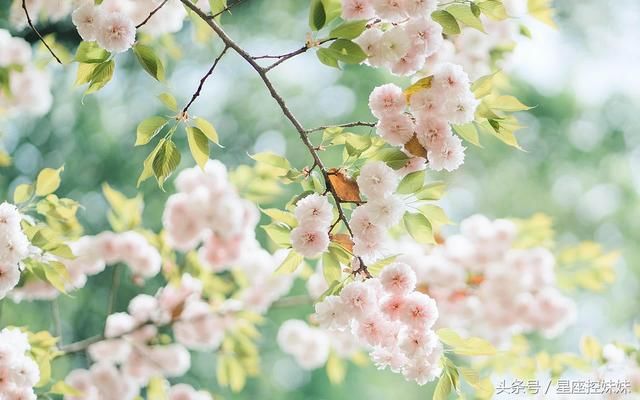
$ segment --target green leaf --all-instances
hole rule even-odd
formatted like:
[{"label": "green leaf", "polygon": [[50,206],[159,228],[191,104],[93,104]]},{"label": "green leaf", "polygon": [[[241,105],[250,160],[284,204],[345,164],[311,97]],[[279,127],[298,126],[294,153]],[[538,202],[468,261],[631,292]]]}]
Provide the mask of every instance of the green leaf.
[{"label": "green leaf", "polygon": [[275,208],[271,208],[269,209],[261,209],[262,212],[276,222],[280,222],[285,224],[291,228],[298,226],[298,221],[292,213]]},{"label": "green leaf", "polygon": [[170,140],[162,139],[158,150],[153,159],[152,165],[153,171],[161,187],[172,172],[176,169],[180,162],[181,156],[174,142]]},{"label": "green leaf", "polygon": [[327,18],[322,0],[312,0],[310,7],[309,16],[309,26],[313,31],[317,31],[323,28],[326,22]]},{"label": "green leaf", "polygon": [[368,23],[368,20],[357,20],[353,21],[346,21],[330,31],[329,37],[334,38],[354,39],[361,35],[364,31]]},{"label": "green leaf", "polygon": [[346,364],[344,360],[336,355],[335,353],[331,352],[328,358],[326,366],[326,370],[327,376],[331,384],[335,385],[339,384],[343,382],[346,375]]},{"label": "green leaf", "polygon": [[602,348],[600,344],[596,338],[592,336],[586,335],[581,338],[580,343],[580,348],[581,352],[588,360],[595,361],[599,361],[602,356]]},{"label": "green leaf", "polygon": [[82,397],[83,393],[79,390],[67,384],[63,381],[59,381],[54,384],[51,388],[49,392],[53,394],[57,394],[66,396],[77,397]]},{"label": "green leaf", "polygon": [[137,182],[137,188],[143,182],[152,176],[153,176],[153,161],[156,155],[162,146],[165,139],[161,139],[156,146],[152,152],[148,155],[143,164],[143,170],[140,175]]},{"label": "green leaf", "polygon": [[204,168],[209,159],[209,143],[206,135],[197,127],[187,127],[186,129],[188,141],[189,148],[194,159],[200,168],[204,170]]},{"label": "green leaf", "polygon": [[136,44],[133,48],[134,53],[138,61],[142,66],[147,73],[155,79],[159,81],[164,81],[165,77],[165,72],[164,67],[160,59],[156,55],[154,50],[149,46],[140,44]]},{"label": "green leaf", "polygon": [[449,328],[443,328],[436,332],[442,342],[450,346],[456,354],[466,356],[494,355],[496,352],[496,348],[489,342],[483,339],[475,337],[471,337],[466,339],[461,337],[457,332]]},{"label": "green leaf", "polygon": [[21,184],[16,187],[13,198],[15,204],[23,203],[27,201],[33,196],[34,192],[34,188],[32,184]]},{"label": "green leaf", "polygon": [[429,77],[422,78],[417,81],[408,87],[403,91],[406,98],[407,102],[410,102],[411,96],[416,93],[428,89],[432,87],[433,76],[427,76]]},{"label": "green leaf", "polygon": [[221,147],[219,143],[219,136],[214,126],[204,118],[196,117],[194,120],[195,125],[201,130],[210,141],[216,144]]},{"label": "green leaf", "polygon": [[525,111],[531,109],[531,107],[527,106],[520,102],[517,98],[513,96],[503,95],[492,99],[488,99],[487,102],[490,108],[494,110],[499,110],[509,112]]},{"label": "green leaf", "polygon": [[65,284],[71,282],[71,278],[65,266],[61,263],[56,261],[52,261],[44,266],[44,273],[47,281],[55,288],[62,293],[66,293]]},{"label": "green leaf", "polygon": [[472,9],[469,5],[459,4],[454,4],[448,7],[447,7],[446,11],[452,15],[460,22],[467,26],[471,27],[485,33],[484,27],[480,19],[474,13]]},{"label": "green leaf", "polygon": [[442,225],[448,225],[453,223],[447,216],[443,209],[441,207],[431,204],[427,204],[420,207],[420,210],[425,217],[429,220],[434,230],[438,231]]},{"label": "green leaf", "polygon": [[326,19],[325,25],[331,22],[341,14],[342,10],[342,0],[321,0],[323,5],[325,11]]},{"label": "green leaf", "polygon": [[335,280],[340,280],[341,276],[341,269],[340,264],[337,257],[331,252],[325,252],[322,257],[322,263],[323,275],[328,285]]},{"label": "green leaf", "polygon": [[362,49],[359,45],[352,41],[347,39],[338,39],[331,44],[329,48],[337,52],[339,61],[349,64],[358,64],[364,61],[367,57],[366,53]]},{"label": "green leaf", "polygon": [[137,128],[136,133],[136,139],[135,146],[145,145],[151,141],[162,129],[168,122],[167,118],[159,116],[152,116],[140,122]]},{"label": "green leaf", "polygon": [[278,274],[290,274],[296,271],[299,266],[305,258],[294,250],[292,248],[289,253],[279,267],[274,271]]},{"label": "green leaf", "polygon": [[339,68],[339,62],[338,64],[339,54],[335,50],[327,48],[319,48],[316,53],[316,55],[320,62],[330,67]]},{"label": "green leaf", "polygon": [[244,387],[246,382],[246,372],[237,357],[230,357],[227,362],[228,371],[229,379],[229,386],[232,392],[236,393],[241,391]]},{"label": "green leaf", "polygon": [[375,276],[381,272],[383,268],[390,264],[394,262],[398,256],[399,255],[393,255],[380,260],[368,266],[368,268],[369,272]]},{"label": "green leaf", "polygon": [[500,71],[495,72],[495,73],[481,77],[474,81],[471,87],[472,91],[477,99],[480,99],[488,95],[492,92],[493,86],[493,80]]},{"label": "green leaf", "polygon": [[112,79],[115,69],[115,63],[112,59],[108,61],[100,64],[94,69],[89,78],[89,86],[85,92],[85,94],[93,93],[101,89]]},{"label": "green leaf", "polygon": [[174,112],[178,112],[177,100],[176,100],[174,96],[169,93],[164,92],[157,96],[163,104],[170,110]]},{"label": "green leaf", "polygon": [[[227,0],[209,0],[210,10],[212,15],[218,14],[222,12],[227,6]],[[216,17],[216,22],[220,23],[220,20],[222,15],[220,15]]]},{"label": "green leaf", "polygon": [[396,148],[383,148],[375,153],[372,158],[375,160],[379,160],[383,161],[390,167],[396,170],[402,168],[406,165],[409,160],[409,156],[400,150]]},{"label": "green leaf", "polygon": [[76,51],[75,60],[81,63],[96,64],[100,64],[105,62],[109,58],[111,54],[107,51],[103,49],[95,42],[90,42],[82,41]]},{"label": "green leaf", "polygon": [[506,10],[503,3],[497,0],[488,0],[477,3],[477,5],[485,15],[495,20],[503,20],[508,18]]},{"label": "green leaf", "polygon": [[555,28],[556,26],[554,19],[553,21],[554,14],[554,10],[551,4],[552,0],[528,0],[528,10],[530,15],[548,25]]},{"label": "green leaf", "polygon": [[447,400],[452,389],[451,380],[447,373],[443,373],[440,377],[436,386],[434,390],[433,400]]},{"label": "green leaf", "polygon": [[61,182],[60,174],[64,170],[64,166],[57,169],[46,168],[41,171],[38,176],[36,180],[35,194],[42,197],[54,192],[57,190]]},{"label": "green leaf", "polygon": [[426,244],[435,244],[435,240],[431,224],[425,216],[419,213],[412,213],[406,212],[403,218],[404,225],[407,231],[416,241]]},{"label": "green leaf", "polygon": [[149,382],[147,386],[147,393],[146,400],[168,400],[167,386],[168,386],[167,382],[163,379],[158,377],[153,377]]},{"label": "green leaf", "polygon": [[440,200],[444,194],[444,190],[446,189],[444,182],[438,182],[432,182],[425,185],[424,186],[421,191],[416,194],[416,198],[419,200]]},{"label": "green leaf", "polygon": [[95,70],[100,64],[79,63],[75,82],[73,83],[77,86],[79,86],[90,82],[92,76]]},{"label": "green leaf", "polygon": [[400,194],[406,194],[415,193],[419,191],[423,187],[425,178],[425,171],[424,170],[411,173],[405,176],[400,182],[398,188],[396,192]]},{"label": "green leaf", "polygon": [[256,161],[269,165],[278,169],[285,173],[292,168],[288,160],[283,157],[272,152],[262,152],[249,156]]},{"label": "green leaf", "polygon": [[479,147],[482,147],[480,143],[479,138],[478,132],[473,122],[468,124],[460,125],[453,125],[452,127],[455,132],[464,139],[469,142]]},{"label": "green leaf", "polygon": [[456,19],[452,14],[445,10],[436,10],[431,15],[432,19],[438,23],[443,27],[443,32],[448,35],[455,35],[460,34],[461,30],[459,25]]},{"label": "green leaf", "polygon": [[278,222],[267,225],[262,225],[261,227],[267,234],[272,241],[280,248],[291,247],[290,234],[291,231],[289,227],[282,223],[276,223]]}]

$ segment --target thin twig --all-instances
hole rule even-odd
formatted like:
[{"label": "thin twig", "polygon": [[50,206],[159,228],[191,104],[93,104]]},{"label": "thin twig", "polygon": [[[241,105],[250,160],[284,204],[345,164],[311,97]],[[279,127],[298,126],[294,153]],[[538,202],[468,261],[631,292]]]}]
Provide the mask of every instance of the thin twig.
[{"label": "thin twig", "polygon": [[161,4],[151,11],[150,13],[140,24],[136,25],[136,29],[138,29],[144,25],[168,2],[168,0],[164,0]]},{"label": "thin twig", "polygon": [[[330,180],[327,169],[309,138],[307,131],[288,108],[285,101],[275,88],[267,75],[268,69],[259,65],[256,60],[228,35],[213,19],[209,19],[205,13],[188,0],[180,0],[186,7],[190,9],[209,25],[212,30],[217,34],[227,47],[231,48],[253,68],[261,79],[272,97],[279,106],[284,115],[291,123],[298,133],[301,140],[308,150],[321,172],[327,189],[331,194],[334,200],[339,217],[343,222],[349,234],[353,237],[353,233],[343,209],[342,204],[343,202],[337,192]],[[360,269],[366,276],[370,276],[363,262]]]},{"label": "thin twig", "polygon": [[33,31],[35,32],[39,39],[44,45],[59,64],[63,64],[63,63],[53,50],[46,42],[43,37],[33,24],[26,5],[26,0],[22,0],[22,7],[26,16],[28,24]]},{"label": "thin twig", "polygon": [[300,48],[285,54],[279,55],[269,55],[257,56],[251,57],[255,60],[266,59],[277,59],[274,63],[266,67],[265,66],[265,71],[269,71],[286,61],[294,57],[304,53],[310,49],[321,45],[327,42],[332,41],[337,39],[335,38],[329,38],[316,42],[308,41],[304,46]]},{"label": "thin twig", "polygon": [[210,16],[207,16],[207,18],[214,19],[216,18],[227,11],[243,2],[245,0],[239,0],[229,5],[220,11]]},{"label": "thin twig", "polygon": [[318,131],[320,131],[331,128],[335,128],[358,127],[375,127],[377,123],[371,122],[355,121],[357,122],[351,122],[342,124],[334,125],[321,126],[314,128],[306,130],[306,133],[312,133]]},{"label": "thin twig", "polygon": [[220,61],[228,49],[230,47],[226,45],[222,51],[214,61],[212,65],[205,75],[201,78],[200,82],[196,91],[192,96],[192,97],[185,107],[183,108],[182,113],[185,116],[189,108],[193,103],[200,95],[205,82],[211,76],[215,69],[217,65]]}]

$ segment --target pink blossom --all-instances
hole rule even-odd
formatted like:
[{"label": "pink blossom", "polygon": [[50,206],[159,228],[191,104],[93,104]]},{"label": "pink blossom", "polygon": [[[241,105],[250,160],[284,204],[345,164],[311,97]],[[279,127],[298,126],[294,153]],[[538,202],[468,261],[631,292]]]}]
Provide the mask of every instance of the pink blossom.
[{"label": "pink blossom", "polygon": [[443,140],[441,147],[430,149],[427,154],[428,164],[431,169],[436,171],[440,171],[444,169],[450,172],[457,169],[464,161],[465,155],[464,151],[465,149],[460,138],[456,136],[452,135]]},{"label": "pink blossom", "polygon": [[357,319],[363,318],[376,310],[376,300],[373,292],[368,286],[360,282],[353,282],[345,287],[340,293],[340,297],[343,303],[345,310],[353,317]]},{"label": "pink blossom", "polygon": [[100,23],[96,38],[101,47],[110,52],[117,53],[126,51],[131,48],[135,40],[136,31],[135,26],[131,19],[127,15],[117,12],[112,12],[103,16]]},{"label": "pink blossom", "polygon": [[406,106],[405,96],[401,88],[394,84],[389,83],[375,88],[371,93],[369,97],[369,107],[374,116],[380,119],[401,114],[404,110]]},{"label": "pink blossom", "polygon": [[352,20],[369,19],[375,17],[375,12],[371,3],[371,0],[342,0],[342,18],[346,20]]},{"label": "pink blossom", "polygon": [[434,324],[438,317],[438,310],[435,301],[425,294],[418,292],[413,292],[406,296],[403,309],[401,313],[401,320],[408,325],[417,329],[431,328]]},{"label": "pink blossom", "polygon": [[380,274],[380,280],[385,290],[389,293],[395,295],[404,295],[414,291],[416,284],[416,275],[409,265],[402,263],[396,262],[385,267]]},{"label": "pink blossom", "polygon": [[327,251],[330,241],[327,229],[319,229],[313,226],[309,227],[305,226],[300,226],[291,230],[291,238],[293,249],[306,257],[312,258],[316,257],[326,251]]},{"label": "pink blossom", "polygon": [[327,296],[322,302],[316,303],[314,316],[320,326],[326,329],[332,329],[343,330],[349,323],[350,317],[344,308],[341,297],[337,296]]}]

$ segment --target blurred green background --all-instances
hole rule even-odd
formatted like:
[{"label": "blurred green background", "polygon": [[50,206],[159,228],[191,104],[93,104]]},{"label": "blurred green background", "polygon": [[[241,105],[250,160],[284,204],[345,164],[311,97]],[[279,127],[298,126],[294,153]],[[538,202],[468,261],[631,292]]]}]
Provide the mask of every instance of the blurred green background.
[{"label": "blurred green background", "polygon": [[[512,62],[515,94],[534,109],[520,116],[527,127],[517,135],[525,151],[514,150],[492,138],[482,137],[483,149],[468,146],[466,164],[456,173],[439,176],[447,181],[450,190],[442,203],[454,222],[478,212],[494,217],[527,217],[539,211],[552,216],[561,244],[593,239],[623,252],[623,260],[617,265],[618,279],[615,285],[600,295],[575,293],[579,306],[579,320],[562,338],[552,341],[535,340],[538,346],[550,349],[576,350],[579,336],[591,332],[605,341],[630,337],[630,325],[640,317],[639,279],[640,275],[640,182],[636,170],[640,168],[640,141],[639,84],[640,57],[632,39],[640,39],[640,25],[632,19],[640,14],[640,5],[633,0],[623,0],[614,8],[600,0],[559,1],[558,31],[533,24],[534,41],[523,41]],[[18,118],[1,122],[2,145],[13,156],[13,166],[0,169],[0,198],[7,198],[18,183],[32,179],[41,168],[65,166],[60,194],[82,202],[81,220],[90,235],[108,228],[101,186],[104,181],[128,195],[135,195],[137,175],[150,148],[133,148],[136,124],[147,116],[163,112],[155,95],[168,90],[185,103],[220,48],[220,43],[195,44],[190,26],[178,35],[182,57],[168,62],[169,79],[165,86],[153,81],[135,65],[131,54],[118,55],[115,79],[99,94],[83,97],[81,89],[73,87],[75,68],[54,67],[54,106],[48,115],[40,119]],[[213,148],[211,155],[231,167],[252,162],[247,154],[267,149],[286,154],[296,167],[310,163],[295,134],[252,70],[233,54],[224,59],[191,111],[215,123],[225,149]],[[263,371],[259,379],[251,379],[244,393],[235,396],[216,386],[213,354],[194,354],[192,372],[180,380],[232,398],[314,399],[387,398],[428,398],[431,390],[405,382],[401,376],[365,368],[350,367],[345,384],[330,386],[323,369],[308,373],[297,368],[293,360],[278,349],[274,339],[280,323],[286,318],[307,316],[311,307],[294,310],[273,309],[263,330]],[[374,86],[397,79],[367,67],[347,67],[343,72],[323,66],[311,52],[281,65],[271,76],[293,111],[307,127],[356,120],[372,120],[365,101]],[[307,2],[292,0],[247,0],[222,20],[228,32],[253,54],[276,54],[300,47],[307,32]],[[65,343],[91,336],[102,331],[111,276],[110,268],[71,297],[59,298]],[[33,330],[54,328],[48,303],[11,304],[3,300],[0,325],[27,325]],[[172,190],[170,181],[165,194],[150,179],[140,187],[145,199],[145,226],[158,230],[163,204]],[[78,43],[69,21],[42,27],[43,33],[55,32],[61,42],[71,47]],[[122,311],[138,289],[125,278],[115,309]],[[80,356],[56,362],[54,374],[62,378],[68,369],[87,362]],[[9,1],[0,0],[0,27],[5,27]],[[184,141],[182,168],[193,165]],[[149,282],[144,291],[153,294],[159,282]],[[19,33],[34,42],[35,36],[27,31]]]}]

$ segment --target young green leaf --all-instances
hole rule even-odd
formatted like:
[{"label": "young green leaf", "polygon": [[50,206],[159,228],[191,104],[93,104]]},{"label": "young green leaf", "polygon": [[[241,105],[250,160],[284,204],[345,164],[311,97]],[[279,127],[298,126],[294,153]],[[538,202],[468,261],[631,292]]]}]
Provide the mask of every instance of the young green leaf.
[{"label": "young green leaf", "polygon": [[473,122],[468,124],[460,125],[453,125],[452,127],[455,132],[464,139],[469,142],[479,147],[482,147],[480,143],[479,138],[478,132]]},{"label": "young green leaf", "polygon": [[155,51],[149,46],[138,44],[133,47],[134,53],[138,61],[147,73],[155,79],[162,82],[165,78],[165,72],[164,67],[161,61],[155,53]]},{"label": "young green leaf", "polygon": [[296,271],[299,266],[305,258],[294,250],[292,248],[289,253],[285,259],[281,264],[276,270],[276,274],[290,274]]},{"label": "young green leaf", "polygon": [[339,53],[333,49],[327,48],[319,48],[316,53],[316,55],[320,62],[330,67],[339,68],[339,64],[338,61],[339,57]]},{"label": "young green leaf", "polygon": [[152,165],[153,171],[161,187],[162,187],[164,182],[177,167],[180,162],[181,156],[179,151],[173,141],[162,139],[158,150],[153,159]]},{"label": "young green leaf", "polygon": [[103,63],[99,64],[92,72],[89,78],[89,86],[85,92],[85,94],[93,93],[101,89],[112,79],[115,69],[115,63],[112,59]]},{"label": "young green leaf", "polygon": [[162,129],[168,122],[167,118],[159,116],[152,116],[142,121],[138,126],[136,132],[136,139],[135,146],[144,145],[150,142]]},{"label": "young green leaf", "polygon": [[502,1],[496,0],[488,0],[477,3],[477,5],[485,15],[495,20],[503,20],[508,18],[506,10]]},{"label": "young green leaf", "polygon": [[401,181],[396,192],[400,194],[406,194],[415,193],[419,191],[423,187],[425,178],[425,170],[421,171],[417,171],[409,174],[404,177]]},{"label": "young green leaf", "polygon": [[178,112],[177,100],[176,100],[174,96],[169,93],[163,92],[165,93],[161,93],[158,97],[163,104],[170,110],[174,112]]},{"label": "young green leaf", "polygon": [[329,284],[335,280],[340,280],[341,276],[341,269],[340,264],[337,257],[331,252],[325,252],[322,257],[322,264],[323,274],[326,282]]},{"label": "young green leaf", "polygon": [[194,122],[197,127],[201,130],[210,141],[216,144],[221,147],[219,143],[219,137],[217,132],[214,126],[204,118],[196,117],[198,118],[194,118]]},{"label": "young green leaf", "polygon": [[459,25],[456,19],[452,14],[445,10],[438,10],[431,13],[431,18],[438,23],[443,27],[443,32],[448,35],[455,35],[460,34],[461,30]]},{"label": "young green leaf", "polygon": [[474,13],[472,9],[469,5],[461,4],[454,4],[446,8],[446,11],[452,15],[460,22],[467,26],[471,27],[485,33],[484,27],[481,20]]},{"label": "young green leaf", "polygon": [[366,53],[362,49],[359,45],[352,41],[347,39],[338,39],[331,44],[329,48],[337,52],[339,61],[349,64],[358,64],[364,61],[367,57]]},{"label": "young green leaf", "polygon": [[34,188],[32,184],[20,184],[15,188],[13,199],[16,204],[22,203],[27,201],[33,196],[34,192]]},{"label": "young green leaf", "polygon": [[111,54],[107,51],[103,49],[95,42],[90,42],[82,41],[76,51],[75,60],[81,63],[98,64],[104,63],[110,56]]},{"label": "young green leaf", "polygon": [[309,16],[309,26],[313,31],[317,31],[323,28],[326,22],[326,15],[323,3],[321,0],[312,0],[310,7]]},{"label": "young green leaf", "polygon": [[45,196],[56,191],[61,183],[60,174],[64,170],[64,166],[57,169],[47,168],[43,169],[39,174],[36,180],[35,194],[38,196]]},{"label": "young green leaf", "polygon": [[335,28],[330,32],[329,37],[334,38],[355,39],[363,33],[367,26],[368,20],[356,20],[354,21],[347,21],[341,24]]},{"label": "young green leaf", "polygon": [[205,134],[197,127],[187,127],[186,129],[188,141],[189,148],[194,159],[200,168],[203,170],[209,158],[209,145],[208,140]]},{"label": "young green leaf", "polygon": [[404,225],[407,231],[416,241],[426,244],[435,244],[435,240],[431,224],[425,216],[419,213],[412,213],[406,212],[403,218]]}]

